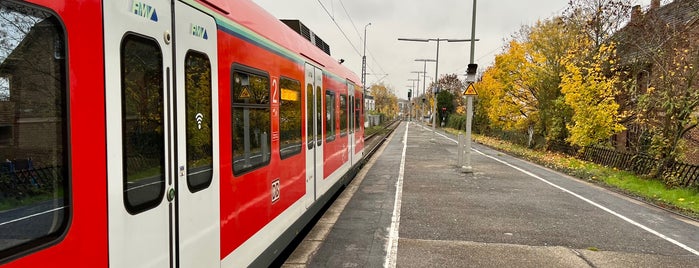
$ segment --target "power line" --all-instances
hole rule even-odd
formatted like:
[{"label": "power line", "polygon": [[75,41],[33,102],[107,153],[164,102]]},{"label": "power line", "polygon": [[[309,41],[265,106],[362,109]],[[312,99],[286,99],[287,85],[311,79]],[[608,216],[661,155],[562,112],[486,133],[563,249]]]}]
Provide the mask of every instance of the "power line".
[{"label": "power line", "polygon": [[359,56],[361,57],[362,54],[361,53],[355,46],[351,41],[344,31],[340,26],[332,15],[325,6],[320,0],[318,0],[318,2],[328,15],[347,41]]},{"label": "power line", "polygon": [[[339,0],[340,3],[345,13],[348,18],[358,37],[360,41],[364,41],[362,36],[348,11],[344,5],[343,1]],[[375,64],[378,66],[382,73],[386,73],[384,69],[382,67],[378,62],[369,49],[367,47],[367,52],[370,56]]]},{"label": "power line", "polygon": [[[360,58],[362,55],[354,44],[339,24],[335,18],[322,2],[318,0],[318,2],[342,34],[346,40],[351,46],[357,54]],[[338,0],[340,3],[343,9],[351,24],[358,36],[360,41],[364,41],[360,34],[358,29],[351,16],[341,0]],[[372,59],[374,64],[380,69],[381,73],[386,73],[382,66],[378,62],[369,49],[367,47],[367,52]],[[371,67],[367,66],[370,72],[375,72]],[[379,80],[380,82],[383,78]]]},{"label": "power line", "polygon": [[341,1],[343,0],[339,0],[340,3],[344,11],[351,23],[357,34],[357,35],[362,42],[363,40],[363,39],[358,29],[352,19],[352,18],[345,7],[343,2]]}]

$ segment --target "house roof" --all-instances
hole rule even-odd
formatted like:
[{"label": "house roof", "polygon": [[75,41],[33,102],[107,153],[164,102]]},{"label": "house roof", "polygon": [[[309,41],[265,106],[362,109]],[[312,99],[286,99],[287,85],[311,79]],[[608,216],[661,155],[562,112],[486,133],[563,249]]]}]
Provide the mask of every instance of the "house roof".
[{"label": "house roof", "polygon": [[685,32],[692,27],[698,26],[699,16],[699,1],[695,0],[677,0],[655,9],[651,9],[644,14],[634,15],[627,25],[616,33],[612,39],[618,43],[617,54],[621,57],[622,61],[621,63],[626,65],[641,62],[648,62],[653,53],[656,53],[664,47],[668,40],[672,39],[676,34]]}]

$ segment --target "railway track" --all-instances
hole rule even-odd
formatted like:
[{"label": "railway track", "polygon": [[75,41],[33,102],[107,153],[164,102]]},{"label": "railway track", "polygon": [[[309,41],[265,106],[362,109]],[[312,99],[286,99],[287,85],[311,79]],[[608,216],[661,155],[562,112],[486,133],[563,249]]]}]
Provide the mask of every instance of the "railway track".
[{"label": "railway track", "polygon": [[[307,247],[318,244],[312,243],[303,243],[307,241],[313,241],[309,235],[318,222],[324,215],[328,209],[335,203],[340,195],[346,190],[346,185],[332,197],[331,201],[326,204],[301,232],[297,236],[294,240],[279,256],[270,267],[294,266],[298,263],[289,263],[288,261],[292,255],[301,255],[308,254],[304,257],[310,257],[313,250],[308,251]],[[386,131],[382,131],[365,137],[364,139],[366,152],[361,163],[362,166],[369,160],[399,125],[402,120],[395,120],[386,124],[385,127]]]}]

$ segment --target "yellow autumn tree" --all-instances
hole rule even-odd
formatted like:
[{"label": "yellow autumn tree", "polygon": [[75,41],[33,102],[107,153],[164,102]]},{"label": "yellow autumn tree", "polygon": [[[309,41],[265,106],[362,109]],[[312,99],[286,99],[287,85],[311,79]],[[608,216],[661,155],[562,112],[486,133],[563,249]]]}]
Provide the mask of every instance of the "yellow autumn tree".
[{"label": "yellow autumn tree", "polygon": [[394,93],[393,89],[383,83],[371,85],[370,92],[374,98],[376,110],[380,113],[392,118],[398,115],[398,111],[397,97]]},{"label": "yellow autumn tree", "polygon": [[573,111],[572,122],[567,125],[570,133],[568,140],[571,144],[582,146],[592,145],[609,138],[613,134],[621,132],[625,129],[620,123],[619,104],[615,101],[616,89],[620,80],[617,70],[613,68],[616,48],[614,44],[602,44],[592,57],[581,56],[579,52],[588,51],[593,45],[589,38],[580,42],[577,50],[573,51],[565,60],[565,72],[562,76],[561,91],[564,95],[565,103],[569,105]]},{"label": "yellow autumn tree", "polygon": [[560,88],[561,74],[564,69],[562,59],[567,55],[567,51],[574,46],[578,37],[576,32],[566,30],[562,25],[566,22],[560,18],[555,18],[550,20],[540,21],[533,26],[524,26],[520,31],[517,37],[509,42],[504,52],[496,56],[495,64],[484,73],[482,80],[475,87],[485,89],[478,92],[486,92],[487,96],[482,97],[484,111],[488,113],[489,120],[494,127],[509,131],[513,131],[528,134],[528,142],[531,147],[534,136],[545,138],[547,142],[554,140],[563,141],[567,136],[565,122],[570,121],[570,108],[564,103]]},{"label": "yellow autumn tree", "polygon": [[525,45],[517,41],[513,40],[509,42],[508,50],[504,53],[496,56],[495,63],[495,67],[487,75],[484,79],[486,83],[490,81],[491,85],[484,86],[485,88],[492,87],[494,97],[490,99],[491,103],[489,111],[489,117],[494,124],[506,130],[525,130],[536,121],[538,102],[535,90],[531,87],[532,73],[527,71],[532,68],[532,63],[527,60]]}]

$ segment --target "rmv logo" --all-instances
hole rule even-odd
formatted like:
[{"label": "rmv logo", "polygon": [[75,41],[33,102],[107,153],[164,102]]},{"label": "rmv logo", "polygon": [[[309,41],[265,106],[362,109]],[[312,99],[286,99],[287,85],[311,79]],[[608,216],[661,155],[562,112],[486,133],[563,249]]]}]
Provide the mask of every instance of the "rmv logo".
[{"label": "rmv logo", "polygon": [[152,21],[157,22],[158,18],[157,13],[155,8],[142,2],[134,1],[132,5],[132,12],[135,14],[144,18],[150,19]]}]

